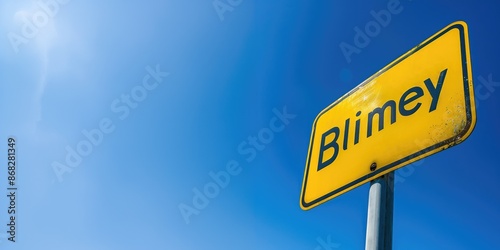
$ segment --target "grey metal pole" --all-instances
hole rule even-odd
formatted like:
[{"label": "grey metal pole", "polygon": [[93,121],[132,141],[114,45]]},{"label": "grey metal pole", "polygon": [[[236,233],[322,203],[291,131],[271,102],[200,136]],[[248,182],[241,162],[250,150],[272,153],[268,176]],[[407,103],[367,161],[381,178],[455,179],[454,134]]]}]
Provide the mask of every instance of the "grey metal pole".
[{"label": "grey metal pole", "polygon": [[394,186],[394,173],[392,172],[372,181],[371,180],[369,195],[368,212],[366,238],[366,250],[392,250],[392,230],[393,208]]}]

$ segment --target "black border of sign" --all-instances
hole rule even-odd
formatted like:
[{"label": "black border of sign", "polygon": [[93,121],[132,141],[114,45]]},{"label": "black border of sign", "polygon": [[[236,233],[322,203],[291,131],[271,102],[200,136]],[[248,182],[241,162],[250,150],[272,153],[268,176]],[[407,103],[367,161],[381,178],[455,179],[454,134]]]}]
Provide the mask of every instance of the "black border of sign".
[{"label": "black border of sign", "polygon": [[370,81],[399,63],[446,33],[455,28],[459,30],[460,36],[460,43],[462,58],[462,69],[464,80],[464,92],[466,108],[466,124],[464,128],[459,134],[461,139],[457,144],[456,136],[435,144],[422,150],[407,156],[380,168],[375,171],[326,194],[308,203],[304,201],[306,187],[307,183],[310,164],[310,156],[312,152],[312,146],[316,129],[317,118],[315,121],[313,127],[304,180],[301,195],[301,204],[304,209],[309,209],[322,203],[332,196],[364,181],[380,173],[411,160],[419,156],[446,145],[454,146],[466,139],[463,137],[469,130],[473,122],[470,92],[469,87],[469,75],[467,62],[468,60],[467,56],[471,56],[467,52],[468,39],[465,36],[465,22],[458,21],[451,24],[424,42],[391,63],[380,71],[370,77],[361,84],[336,101],[336,102],[324,110],[317,116],[318,118],[346,98],[357,91],[361,87],[370,82]]}]

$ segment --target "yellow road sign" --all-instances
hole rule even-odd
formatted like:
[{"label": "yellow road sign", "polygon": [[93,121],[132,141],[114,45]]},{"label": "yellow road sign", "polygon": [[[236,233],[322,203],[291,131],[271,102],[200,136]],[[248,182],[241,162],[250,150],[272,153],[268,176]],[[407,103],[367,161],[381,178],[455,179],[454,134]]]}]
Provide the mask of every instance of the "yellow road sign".
[{"label": "yellow road sign", "polygon": [[460,21],[449,25],[372,76],[319,113],[314,122],[310,142],[302,188],[300,204],[302,209],[307,210],[363,184],[415,161],[453,146],[465,140],[473,130],[476,120],[467,24]]}]

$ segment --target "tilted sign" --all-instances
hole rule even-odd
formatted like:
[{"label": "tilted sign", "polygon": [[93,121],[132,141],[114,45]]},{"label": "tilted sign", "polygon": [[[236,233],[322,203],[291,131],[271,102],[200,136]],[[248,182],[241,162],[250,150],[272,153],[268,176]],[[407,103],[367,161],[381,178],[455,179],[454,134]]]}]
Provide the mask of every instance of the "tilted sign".
[{"label": "tilted sign", "polygon": [[302,188],[300,205],[305,210],[309,209],[398,168],[462,142],[469,136],[475,125],[475,113],[467,25],[463,22],[455,22],[440,31],[381,70],[319,113],[313,125]]}]

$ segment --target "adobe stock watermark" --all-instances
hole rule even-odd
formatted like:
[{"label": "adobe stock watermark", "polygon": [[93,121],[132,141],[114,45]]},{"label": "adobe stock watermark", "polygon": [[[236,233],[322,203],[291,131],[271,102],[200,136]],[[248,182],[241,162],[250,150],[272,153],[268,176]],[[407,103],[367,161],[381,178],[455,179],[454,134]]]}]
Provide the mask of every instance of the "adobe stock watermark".
[{"label": "adobe stock watermark", "polygon": [[221,22],[224,21],[225,17],[226,16],[224,16],[226,12],[233,12],[237,6],[238,6],[244,1],[242,0],[214,0],[212,3],[215,10]]},{"label": "adobe stock watermark", "polygon": [[493,80],[493,77],[491,73],[486,78],[481,75],[478,77],[479,83],[476,82],[475,86],[475,90],[476,108],[480,107],[479,106],[480,101],[483,101],[489,99],[494,92],[495,92],[496,88],[500,87],[500,82],[496,81]]},{"label": "adobe stock watermark", "polygon": [[341,244],[333,242],[332,239],[331,235],[329,235],[326,237],[326,241],[325,239],[321,237],[317,237],[316,240],[318,244],[317,245],[314,249],[315,250],[330,250],[339,249],[341,245]]},{"label": "adobe stock watermark", "polygon": [[[240,163],[242,161],[232,159],[227,162],[224,169],[214,172],[212,171],[208,173],[210,180],[200,188],[196,187],[192,188],[193,196],[190,204],[180,203],[178,206],[180,213],[186,224],[190,224],[192,215],[199,215],[201,211],[207,208],[211,201],[217,197],[223,189],[227,188],[233,178],[241,173],[243,169]],[[289,114],[285,105],[281,111],[275,108],[271,111],[275,114],[269,121],[266,127],[261,128],[255,135],[250,135],[237,146],[236,150],[246,163],[250,163],[255,160],[259,152],[265,150],[267,146],[273,141],[277,133],[283,132],[286,126],[289,125],[290,121],[296,118],[296,114]]]},{"label": "adobe stock watermark", "polygon": [[[408,177],[409,178],[415,171],[415,167],[418,166],[422,165],[425,161],[425,158],[424,158],[411,163],[405,166],[394,171],[394,184],[399,183],[404,183]],[[395,186],[396,185],[393,185],[393,189]]]},{"label": "adobe stock watermark", "polygon": [[[407,178],[414,174],[416,167],[423,165],[426,159],[422,158],[396,170],[394,176],[394,184],[401,183],[405,182]],[[422,150],[436,144],[435,138],[426,137],[428,138],[417,138],[412,142],[417,146],[418,150]],[[454,119],[453,114],[448,112],[444,112],[442,118],[443,121],[448,121],[448,123],[452,123]],[[404,156],[400,155],[399,159],[404,158]],[[393,188],[396,186],[394,185]]]},{"label": "adobe stock watermark", "polygon": [[88,129],[83,129],[81,132],[83,138],[72,146],[68,145],[65,147],[66,153],[64,161],[55,161],[51,164],[53,171],[59,182],[63,181],[66,174],[71,172],[83,163],[84,158],[89,156],[93,151],[97,147],[103,143],[105,136],[115,131],[116,128],[115,121],[123,121],[128,118],[131,112],[139,107],[140,103],[147,98],[149,93],[157,88],[170,73],[161,71],[160,66],[156,64],[156,67],[147,66],[145,69],[147,72],[140,83],[131,88],[128,92],[113,100],[110,104],[110,110],[115,117],[103,117],[98,123],[96,128]]},{"label": "adobe stock watermark", "polygon": [[387,4],[387,8],[379,11],[371,10],[370,13],[373,19],[369,21],[361,28],[357,26],[354,29],[355,34],[353,38],[353,43],[341,42],[339,46],[347,62],[351,63],[352,59],[351,58],[353,54],[360,54],[364,48],[365,48],[369,45],[373,38],[377,37],[381,33],[382,29],[388,26],[392,20],[393,16],[400,14],[404,9],[404,8],[401,4],[400,0],[389,0]]},{"label": "adobe stock watermark", "polygon": [[28,44],[30,40],[34,39],[39,33],[41,29],[45,28],[51,21],[59,12],[61,7],[65,5],[72,0],[40,0],[36,2],[38,8],[29,16],[25,15],[20,16],[22,24],[19,33],[11,32],[7,32],[7,37],[15,53],[18,53],[20,46]]}]

